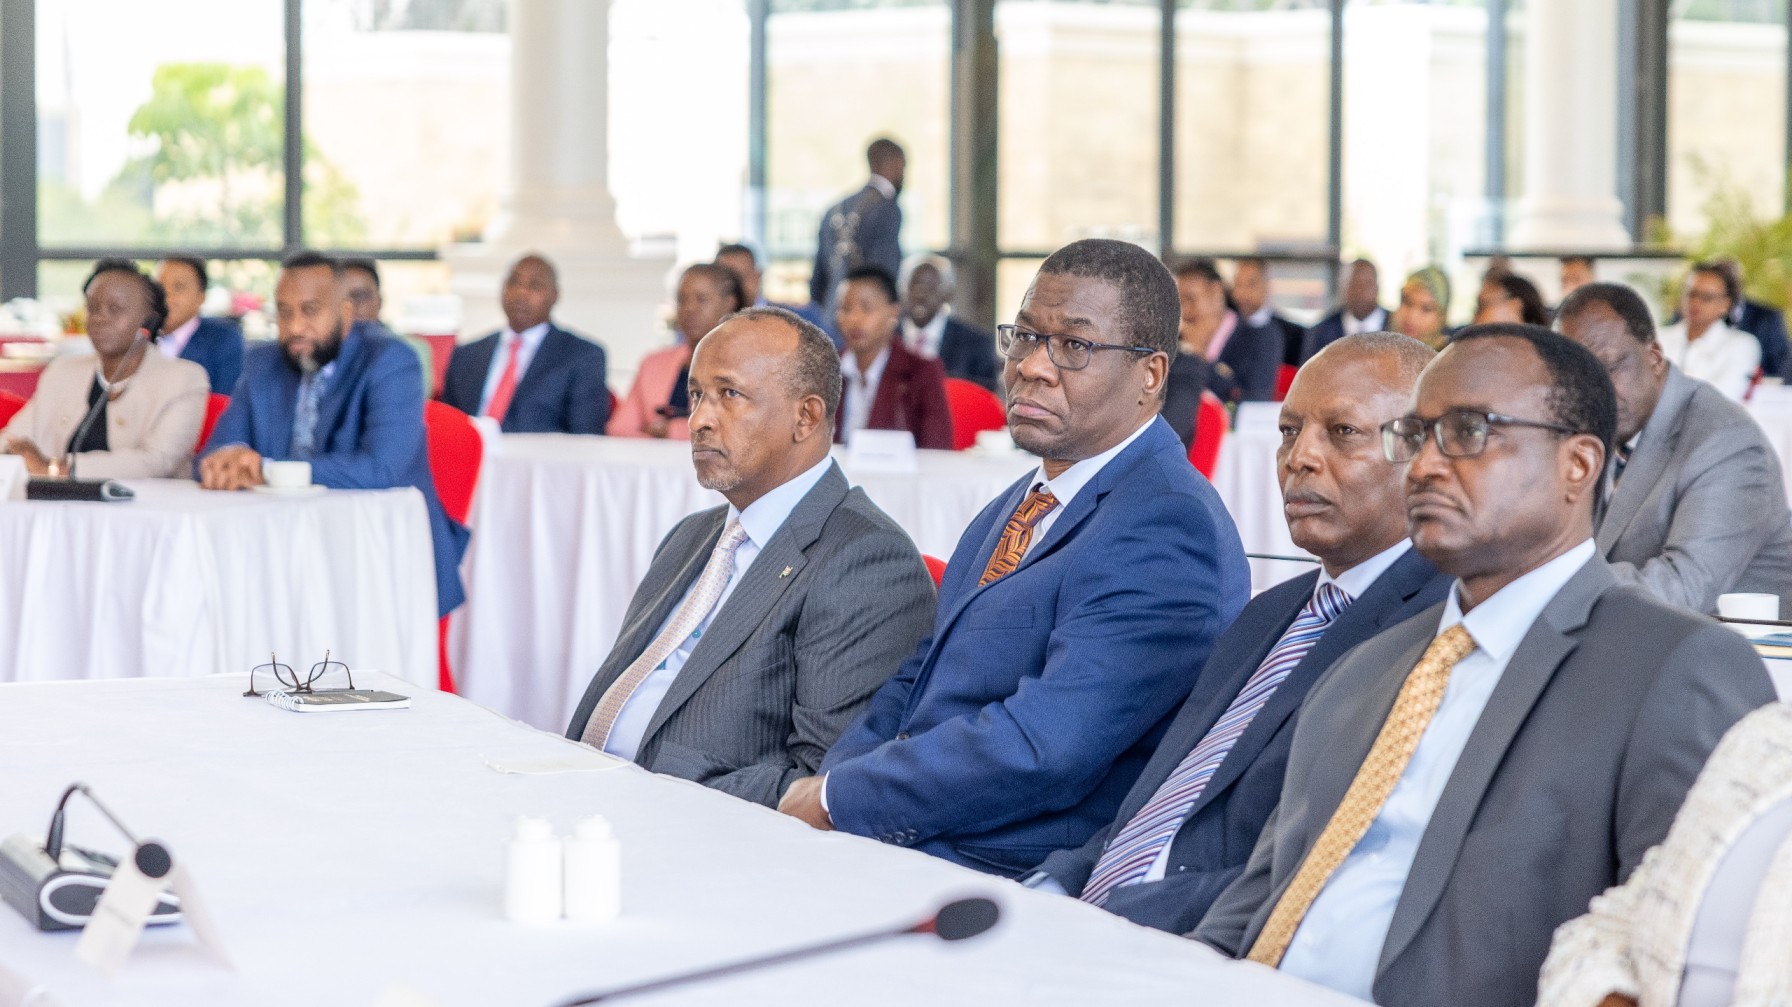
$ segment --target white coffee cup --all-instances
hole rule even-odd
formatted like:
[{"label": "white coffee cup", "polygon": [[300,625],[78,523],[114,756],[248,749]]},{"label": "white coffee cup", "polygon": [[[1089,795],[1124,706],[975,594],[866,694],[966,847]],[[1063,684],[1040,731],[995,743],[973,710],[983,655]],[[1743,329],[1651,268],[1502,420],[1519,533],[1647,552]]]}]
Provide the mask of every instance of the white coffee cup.
[{"label": "white coffee cup", "polygon": [[1779,606],[1780,600],[1778,595],[1766,593],[1730,593],[1720,595],[1717,601],[1719,614],[1728,619],[1742,619],[1776,621],[1780,615]]},{"label": "white coffee cup", "polygon": [[262,464],[262,475],[267,486],[273,489],[295,489],[309,486],[312,482],[312,470],[311,463],[307,461],[280,461],[264,460]]}]

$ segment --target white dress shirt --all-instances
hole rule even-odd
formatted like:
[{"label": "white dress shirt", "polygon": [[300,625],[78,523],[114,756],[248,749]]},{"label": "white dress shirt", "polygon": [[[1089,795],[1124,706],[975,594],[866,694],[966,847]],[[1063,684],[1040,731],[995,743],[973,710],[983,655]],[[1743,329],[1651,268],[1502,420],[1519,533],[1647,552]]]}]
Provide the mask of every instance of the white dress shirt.
[{"label": "white dress shirt", "polygon": [[1364,1000],[1369,1000],[1386,936],[1428,822],[1454,770],[1457,761],[1516,648],[1544,610],[1566,584],[1597,552],[1591,538],[1518,578],[1465,614],[1460,609],[1460,584],[1448,594],[1438,633],[1460,622],[1477,646],[1453,667],[1440,706],[1428,724],[1409,763],[1372,824],[1309,908],[1281,963],[1280,970]]},{"label": "white dress shirt", "polygon": [[1387,327],[1388,315],[1384,308],[1376,307],[1369,315],[1362,319],[1358,319],[1347,310],[1341,312],[1342,329],[1346,336],[1369,332],[1384,331]]},{"label": "white dress shirt", "polygon": [[1698,340],[1689,340],[1686,323],[1682,322],[1659,329],[1658,339],[1664,355],[1690,377],[1707,382],[1734,401],[1742,401],[1760,364],[1761,350],[1759,341],[1751,334],[1734,329],[1720,321],[1713,323]]},{"label": "white dress shirt", "polygon": [[496,390],[507,365],[511,346],[519,337],[522,341],[517,360],[516,380],[519,385],[533,358],[549,330],[551,324],[546,322],[530,327],[519,334],[506,327],[501,333],[498,345],[490,363],[477,414],[484,415]]},{"label": "white dress shirt", "polygon": [[905,314],[902,319],[902,332],[905,345],[916,354],[928,359],[937,359],[939,355],[947,320],[951,312],[950,305],[942,305],[933,318],[924,326],[918,326]]},{"label": "white dress shirt", "polygon": [[869,178],[868,185],[875,189],[887,199],[894,201],[897,196],[897,190],[892,182],[880,175],[873,173]]},{"label": "white dress shirt", "polygon": [[200,324],[200,316],[196,315],[180,326],[161,335],[155,344],[165,357],[178,360]]},{"label": "white dress shirt", "polygon": [[854,432],[866,429],[869,425],[872,410],[890,354],[890,349],[887,345],[864,371],[859,370],[856,356],[849,350],[842,358],[842,369],[846,379],[844,401],[841,408],[843,421],[844,440],[849,443]]},{"label": "white dress shirt", "polygon": [[[674,680],[759,553],[786,522],[794,509],[825,475],[833,463],[831,457],[825,457],[813,467],[762,496],[743,511],[728,507],[727,522],[738,520],[747,537],[736,550],[732,573],[715,605],[696,628],[631,694],[617,717],[603,749],[609,754],[634,761],[648,726]],[[663,632],[696,587],[695,580],[654,633]]]}]

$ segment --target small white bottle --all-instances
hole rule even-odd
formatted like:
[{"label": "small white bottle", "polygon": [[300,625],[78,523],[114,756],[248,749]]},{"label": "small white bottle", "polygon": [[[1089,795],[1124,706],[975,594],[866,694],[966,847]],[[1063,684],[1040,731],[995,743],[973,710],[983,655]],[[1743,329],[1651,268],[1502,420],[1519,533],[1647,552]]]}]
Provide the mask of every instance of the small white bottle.
[{"label": "small white bottle", "polygon": [[561,845],[550,821],[540,817],[521,817],[516,820],[513,834],[506,846],[506,872],[504,896],[504,916],[509,921],[527,924],[544,924],[559,920],[562,910],[562,868]]},{"label": "small white bottle", "polygon": [[564,842],[564,912],[569,920],[588,922],[609,922],[617,919],[621,912],[621,880],[620,847],[606,819],[594,815],[581,820],[575,826],[573,834]]}]

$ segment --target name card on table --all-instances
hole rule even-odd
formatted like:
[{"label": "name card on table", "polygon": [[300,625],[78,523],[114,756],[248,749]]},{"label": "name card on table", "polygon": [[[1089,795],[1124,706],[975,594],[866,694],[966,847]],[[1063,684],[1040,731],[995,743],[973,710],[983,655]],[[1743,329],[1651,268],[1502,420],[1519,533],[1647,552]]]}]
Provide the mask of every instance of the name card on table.
[{"label": "name card on table", "polygon": [[144,842],[115,870],[76,947],[76,956],[110,977],[118,972],[134,948],[163,891],[171,890],[179,899],[183,918],[192,927],[202,946],[223,964],[229,965],[219,933],[190,875],[174,861],[165,846],[152,840]]},{"label": "name card on table", "polygon": [[21,501],[26,499],[26,490],[29,480],[29,475],[23,458],[15,455],[0,455],[0,501]]},{"label": "name card on table", "polygon": [[918,471],[916,442],[911,432],[896,430],[858,430],[849,434],[846,464],[848,468],[861,472],[912,474]]}]

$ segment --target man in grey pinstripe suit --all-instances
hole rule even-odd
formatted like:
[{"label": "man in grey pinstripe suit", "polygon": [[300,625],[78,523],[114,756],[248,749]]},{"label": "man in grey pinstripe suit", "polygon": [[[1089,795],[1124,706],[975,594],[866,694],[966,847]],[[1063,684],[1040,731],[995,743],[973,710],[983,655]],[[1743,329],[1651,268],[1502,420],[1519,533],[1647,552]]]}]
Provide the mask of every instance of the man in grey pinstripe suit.
[{"label": "man in grey pinstripe suit", "polygon": [[660,773],[685,778],[774,808],[790,784],[815,772],[828,748],[914,648],[933,621],[936,593],[914,543],[861,490],[850,487],[828,453],[842,386],[839,359],[826,333],[782,308],[752,308],[730,317],[701,341],[691,363],[689,381],[691,451],[700,484],[723,493],[729,504],[686,517],[663,540],[626,613],[617,645],[592,680],[569,725],[566,735]]}]

